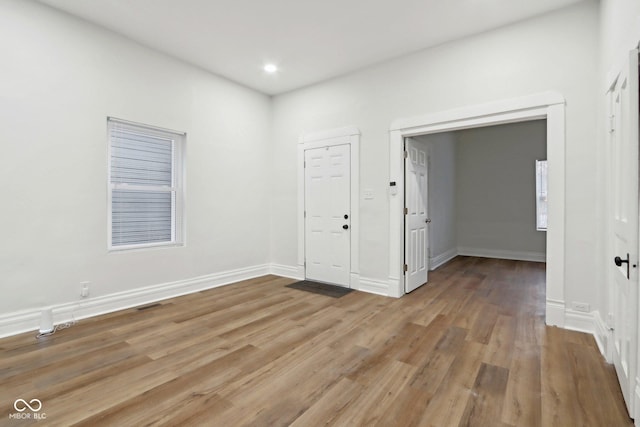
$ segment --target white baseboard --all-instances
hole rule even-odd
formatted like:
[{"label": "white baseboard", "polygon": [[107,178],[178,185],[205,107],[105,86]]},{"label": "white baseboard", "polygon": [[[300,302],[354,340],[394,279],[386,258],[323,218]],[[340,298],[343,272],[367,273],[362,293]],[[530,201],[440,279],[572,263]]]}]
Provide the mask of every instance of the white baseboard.
[{"label": "white baseboard", "polygon": [[34,309],[32,310],[26,310],[0,315],[0,338],[1,338],[25,332],[38,330],[42,313],[42,309]]},{"label": "white baseboard", "polygon": [[271,263],[269,266],[270,274],[294,279],[299,280],[304,280],[305,276],[304,274],[304,270],[296,266],[291,266],[276,264]]},{"label": "white baseboard", "polygon": [[537,252],[514,251],[502,250],[497,250],[481,248],[459,247],[457,249],[458,255],[491,258],[515,260],[539,262],[546,262],[546,254]]},{"label": "white baseboard", "polygon": [[[599,311],[595,311],[587,313],[576,311],[572,309],[566,309],[564,313],[564,325],[556,324],[556,325],[564,328],[570,330],[592,334],[600,352],[608,363],[613,363],[611,346],[612,342],[612,332],[602,317]],[[561,304],[552,303],[552,312],[557,313]],[[549,314],[549,302],[547,308],[547,317]],[[550,322],[547,318],[547,324],[555,324]]]},{"label": "white baseboard", "polygon": [[570,309],[565,309],[565,319],[564,328],[581,332],[592,334],[601,353],[608,363],[613,363],[611,344],[612,335],[611,331],[597,310],[589,313],[580,312]]},{"label": "white baseboard", "polygon": [[570,309],[565,309],[565,317],[564,328],[567,329],[591,334],[595,336],[595,321],[593,312],[586,313],[577,311]]},{"label": "white baseboard", "polygon": [[599,311],[594,311],[594,337],[602,355],[603,355],[608,363],[613,363],[612,354],[610,346],[611,341],[612,337],[612,332],[606,323],[602,318]]},{"label": "white baseboard", "polygon": [[[51,306],[54,324],[58,324],[70,321],[75,318],[77,320],[117,311],[162,300],[217,287],[269,274],[270,270],[269,265],[261,265],[206,275],[179,281],[165,283],[98,297]],[[42,307],[7,314],[0,316],[0,338],[38,329],[42,310],[46,307]]]},{"label": "white baseboard", "polygon": [[546,301],[546,325],[553,326],[564,327],[565,319],[565,306],[564,301],[553,300],[548,298]]},{"label": "white baseboard", "polygon": [[453,248],[445,252],[432,258],[430,258],[429,263],[429,269],[434,270],[457,256],[458,252],[457,248]]},{"label": "white baseboard", "polygon": [[402,297],[405,293],[404,280],[404,276],[398,279],[391,277],[388,278],[388,296],[396,298]]},{"label": "white baseboard", "polygon": [[384,296],[389,296],[389,283],[383,281],[372,279],[360,277],[358,288],[358,290],[365,292],[371,293]]}]

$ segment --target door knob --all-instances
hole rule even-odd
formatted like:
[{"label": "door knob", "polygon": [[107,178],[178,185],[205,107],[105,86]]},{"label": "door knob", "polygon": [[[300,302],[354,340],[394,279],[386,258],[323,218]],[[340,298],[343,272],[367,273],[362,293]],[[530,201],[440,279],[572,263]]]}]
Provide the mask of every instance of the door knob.
[{"label": "door knob", "polygon": [[624,263],[627,263],[628,265],[629,261],[628,255],[627,253],[627,258],[623,260],[618,256],[617,255],[614,259],[614,263],[618,266],[620,266]]},{"label": "door knob", "polygon": [[345,213],[344,218],[345,220],[349,218],[350,217],[346,214]]},{"label": "door knob", "polygon": [[619,267],[624,263],[628,264],[627,265],[627,278],[628,280],[630,276],[629,271],[629,255],[627,252],[627,256],[626,259],[621,259],[621,257],[620,256],[616,256],[614,259],[614,263]]},{"label": "door knob", "polygon": [[426,219],[425,222],[427,223],[431,223],[431,219]]},{"label": "door knob", "polygon": [[346,225],[344,225],[341,227],[346,230],[350,227],[349,226],[345,224]]}]

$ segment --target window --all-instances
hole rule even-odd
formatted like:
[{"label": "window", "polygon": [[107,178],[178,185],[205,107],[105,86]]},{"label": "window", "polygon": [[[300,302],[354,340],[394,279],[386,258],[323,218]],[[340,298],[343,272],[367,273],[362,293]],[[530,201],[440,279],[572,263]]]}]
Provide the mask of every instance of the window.
[{"label": "window", "polygon": [[109,213],[109,250],[116,250],[167,245],[180,245],[183,241],[183,178],[182,162],[185,134],[108,118],[109,157],[108,176]]},{"label": "window", "polygon": [[548,210],[547,191],[548,178],[547,169],[547,160],[536,160],[536,223],[536,227],[538,231],[546,231],[547,229]]}]

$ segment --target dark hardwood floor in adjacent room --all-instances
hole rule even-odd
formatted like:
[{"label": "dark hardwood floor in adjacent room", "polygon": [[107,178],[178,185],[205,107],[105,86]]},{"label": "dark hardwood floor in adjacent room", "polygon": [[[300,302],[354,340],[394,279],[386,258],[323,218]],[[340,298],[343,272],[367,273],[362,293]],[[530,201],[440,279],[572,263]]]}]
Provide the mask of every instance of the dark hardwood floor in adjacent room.
[{"label": "dark hardwood floor in adjacent room", "polygon": [[465,257],[459,257],[431,274],[429,284],[397,300],[355,291],[337,299],[284,287],[295,281],[269,276],[165,301],[144,310],[131,309],[86,320],[37,342],[32,333],[0,340],[0,425],[26,425],[31,422],[8,419],[16,399],[39,399],[47,419],[39,425],[132,426],[155,425],[188,426],[422,426],[631,426],[612,367],[604,362],[591,336],[544,325],[544,264]]}]

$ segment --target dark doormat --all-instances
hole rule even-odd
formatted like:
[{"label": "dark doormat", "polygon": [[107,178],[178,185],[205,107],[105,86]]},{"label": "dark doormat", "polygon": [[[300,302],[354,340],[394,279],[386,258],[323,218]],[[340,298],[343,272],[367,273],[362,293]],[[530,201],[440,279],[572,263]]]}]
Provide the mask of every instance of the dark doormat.
[{"label": "dark doormat", "polygon": [[304,291],[310,292],[327,296],[335,298],[339,298],[353,291],[353,289],[311,281],[304,280],[285,286],[287,287]]}]

